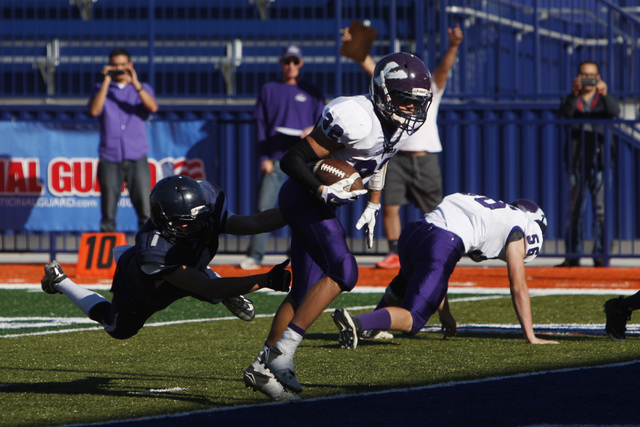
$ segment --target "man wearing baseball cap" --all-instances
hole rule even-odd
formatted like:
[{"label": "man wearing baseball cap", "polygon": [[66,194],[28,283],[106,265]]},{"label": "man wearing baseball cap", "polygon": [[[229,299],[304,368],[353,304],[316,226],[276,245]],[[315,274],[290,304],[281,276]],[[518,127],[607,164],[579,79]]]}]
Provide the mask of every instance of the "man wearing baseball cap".
[{"label": "man wearing baseball cap", "polygon": [[[262,178],[256,207],[259,212],[276,207],[280,188],[288,177],[280,168],[280,160],[286,151],[307,136],[322,113],[324,106],[324,98],[321,90],[312,84],[300,79],[300,70],[304,64],[301,49],[293,44],[283,48],[279,63],[283,71],[280,80],[266,83],[261,89],[254,111],[257,132],[256,147]],[[240,262],[240,267],[246,270],[258,269],[265,252],[268,234],[253,235],[245,258]]]}]

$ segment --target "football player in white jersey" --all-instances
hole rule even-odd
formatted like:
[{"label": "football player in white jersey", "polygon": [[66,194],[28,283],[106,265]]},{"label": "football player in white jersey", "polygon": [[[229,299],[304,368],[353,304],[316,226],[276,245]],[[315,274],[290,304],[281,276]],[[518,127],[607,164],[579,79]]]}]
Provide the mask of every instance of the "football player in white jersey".
[{"label": "football player in white jersey", "polygon": [[373,245],[373,229],[380,204],[380,191],[383,187],[386,162],[399,150],[409,136],[424,123],[432,97],[430,72],[421,60],[409,53],[394,53],[383,58],[376,66],[368,95],[337,98],[326,106],[317,126],[306,139],[293,147],[282,159],[281,168],[290,178],[283,186],[279,195],[279,209],[292,231],[291,256],[293,275],[292,290],[277,311],[270,332],[263,348],[254,362],[244,373],[245,384],[278,401],[284,387],[298,393],[303,390],[294,372],[293,356],[306,331],[335,298],[342,292],[352,290],[358,280],[358,266],[347,245],[345,230],[336,216],[336,207],[353,201],[368,190],[344,191],[355,180],[348,178],[331,185],[322,185],[312,172],[308,164],[323,158],[339,158],[354,166],[369,189],[369,203],[356,225],[359,230],[364,226],[368,245]]},{"label": "football player in white jersey", "polygon": [[336,309],[332,317],[339,330],[339,342],[342,348],[355,349],[364,330],[394,330],[416,335],[432,315],[438,310],[445,337],[455,335],[457,324],[450,312],[446,297],[449,279],[458,261],[465,254],[477,262],[489,259],[499,259],[506,261],[513,305],[527,343],[538,344],[558,344],[558,342],[539,338],[534,334],[529,293],[525,275],[525,264],[535,258],[540,252],[547,225],[547,220],[542,210],[534,202],[524,199],[517,200],[509,204],[480,195],[456,193],[446,197],[438,207],[418,221],[410,224],[402,231],[399,243],[400,271],[387,288],[381,301],[373,312],[353,317],[344,309]]}]

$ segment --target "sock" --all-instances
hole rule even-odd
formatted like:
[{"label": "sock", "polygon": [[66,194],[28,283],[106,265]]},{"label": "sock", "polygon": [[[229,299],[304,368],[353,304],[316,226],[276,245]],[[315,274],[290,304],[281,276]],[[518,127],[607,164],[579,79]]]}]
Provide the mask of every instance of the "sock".
[{"label": "sock", "polygon": [[387,310],[381,309],[383,310],[378,310],[355,317],[361,323],[363,330],[389,330],[391,325],[391,318],[390,314]]},{"label": "sock", "polygon": [[640,292],[637,292],[637,293],[625,298],[621,299],[619,303],[618,302],[618,307],[621,309],[626,309],[637,310],[640,306]]},{"label": "sock", "polygon": [[89,313],[93,307],[100,303],[106,302],[109,303],[109,301],[100,295],[76,284],[71,279],[67,278],[54,285],[57,289],[62,293],[86,315],[89,316]]},{"label": "sock", "polygon": [[297,347],[301,342],[306,331],[291,322],[284,332],[279,340],[276,345],[279,349],[285,353],[293,355],[296,351]]},{"label": "sock", "polygon": [[396,254],[398,253],[398,241],[397,239],[395,240],[388,240],[389,252]]}]

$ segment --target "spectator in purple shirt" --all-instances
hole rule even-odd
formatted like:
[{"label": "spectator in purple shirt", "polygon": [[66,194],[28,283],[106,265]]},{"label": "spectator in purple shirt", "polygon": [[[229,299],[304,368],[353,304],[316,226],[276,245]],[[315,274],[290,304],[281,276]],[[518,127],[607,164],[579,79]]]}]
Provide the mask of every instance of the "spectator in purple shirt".
[{"label": "spectator in purple shirt", "polygon": [[146,133],[145,121],[150,113],[154,113],[159,109],[153,90],[149,84],[140,82],[128,52],[118,47],[109,53],[109,64],[104,66],[102,71],[103,81],[95,85],[88,104],[88,111],[91,116],[100,118],[100,134],[98,180],[101,190],[101,217],[100,229],[104,232],[116,232],[116,213],[123,182],[125,182],[133,205],[137,213],[139,229],[146,223],[150,216],[149,200],[150,190],[150,174],[146,155],[149,149]]},{"label": "spectator in purple shirt", "polygon": [[[280,161],[287,150],[307,136],[322,113],[324,106],[324,99],[321,90],[314,85],[300,79],[300,70],[304,64],[301,49],[292,45],[283,49],[280,61],[282,69],[281,80],[266,83],[261,89],[253,114],[256,120],[257,134],[256,146],[261,172],[263,176],[260,187],[257,206],[259,212],[276,207],[280,188],[288,177],[280,168]],[[239,264],[244,270],[251,270],[258,268],[264,255],[268,234],[253,235],[245,259]]]}]

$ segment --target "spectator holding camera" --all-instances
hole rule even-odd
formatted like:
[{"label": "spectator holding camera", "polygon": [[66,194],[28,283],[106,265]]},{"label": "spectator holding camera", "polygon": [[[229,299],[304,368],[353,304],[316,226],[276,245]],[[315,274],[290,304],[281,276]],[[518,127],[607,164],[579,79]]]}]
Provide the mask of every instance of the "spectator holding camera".
[{"label": "spectator holding camera", "polygon": [[[583,218],[586,207],[586,188],[590,193],[593,207],[594,265],[598,267],[605,266],[605,261],[601,256],[604,249],[604,154],[604,125],[595,123],[573,124],[568,131],[568,138],[565,153],[570,190],[569,206],[565,234],[567,253],[579,254],[583,252]],[[583,61],[578,68],[578,75],[573,79],[572,93],[561,100],[560,113],[561,117],[577,119],[606,119],[615,118],[620,112],[619,101],[608,92],[607,84],[601,78],[598,65],[592,61]],[[579,266],[580,262],[578,258],[568,258],[557,267]]]},{"label": "spectator holding camera", "polygon": [[139,81],[128,51],[119,47],[109,53],[109,64],[104,66],[102,72],[102,81],[94,86],[88,105],[88,111],[91,116],[100,118],[100,134],[98,176],[101,192],[101,217],[100,228],[102,232],[116,232],[116,213],[123,182],[126,183],[131,200],[137,214],[139,229],[146,223],[150,216],[149,200],[150,190],[150,176],[147,155],[149,149],[145,122],[150,113],[155,113],[159,108],[151,85]]}]

